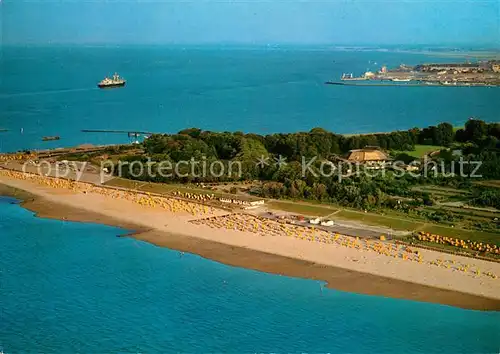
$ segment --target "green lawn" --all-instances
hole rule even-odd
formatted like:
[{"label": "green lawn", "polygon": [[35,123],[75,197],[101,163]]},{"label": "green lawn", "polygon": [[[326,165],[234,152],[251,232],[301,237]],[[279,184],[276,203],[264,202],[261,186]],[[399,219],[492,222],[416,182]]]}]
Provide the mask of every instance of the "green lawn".
[{"label": "green lawn", "polygon": [[171,194],[177,191],[183,193],[213,194],[219,197],[238,198],[233,194],[229,194],[211,190],[200,188],[192,187],[192,188],[185,185],[175,184],[153,183],[146,182],[136,181],[120,178],[115,178],[105,183],[105,185],[139,190],[145,192],[155,193],[162,194]]},{"label": "green lawn", "polygon": [[288,212],[311,216],[323,217],[331,214],[337,211],[338,209],[325,205],[317,205],[306,203],[301,203],[289,201],[277,201],[274,200],[267,203],[268,208],[280,210]]},{"label": "green lawn", "polygon": [[468,191],[455,189],[442,187],[440,186],[416,186],[411,188],[412,191],[418,191],[441,197],[463,197],[461,198],[468,197],[471,193]]},{"label": "green lawn", "polygon": [[334,216],[342,219],[353,220],[372,225],[388,227],[397,230],[411,231],[416,229],[421,226],[422,226],[422,222],[412,220],[408,218],[396,217],[388,216],[372,213],[367,213],[344,209],[342,210]]},{"label": "green lawn", "polygon": [[480,185],[484,186],[496,188],[500,188],[500,180],[490,180],[488,181],[482,181],[476,182],[474,183]]},{"label": "green lawn", "polygon": [[500,234],[473,230],[469,230],[454,228],[433,224],[427,224],[425,229],[420,230],[434,234],[462,239],[466,240],[470,240],[492,244],[500,245]]},{"label": "green lawn", "polygon": [[500,212],[481,210],[474,209],[470,208],[463,208],[444,205],[442,206],[437,206],[437,208],[439,208],[456,213],[464,215],[475,216],[492,219],[496,218],[500,218]]},{"label": "green lawn", "polygon": [[440,146],[428,145],[415,145],[415,150],[411,151],[393,151],[396,153],[405,153],[416,158],[421,158],[425,156],[427,154],[434,151],[438,151],[444,148],[445,147]]},{"label": "green lawn", "polygon": [[276,201],[274,200],[267,203],[268,207],[272,209],[276,209],[304,215],[322,217],[335,213],[335,214],[330,217],[333,219],[341,219],[361,222],[367,224],[378,226],[390,227],[396,230],[414,230],[423,225],[423,223],[418,221],[414,221],[408,218],[400,217],[388,216],[372,213],[365,213],[360,211],[344,209],[333,205],[323,204],[315,204],[303,202],[285,201]]},{"label": "green lawn", "polygon": [[139,189],[139,186],[143,184],[143,182],[134,181],[120,178],[114,178],[104,183],[104,185],[117,187],[135,189]]},{"label": "green lawn", "polygon": [[325,205],[318,205],[300,202],[286,201],[271,201],[267,204],[270,208],[311,216],[324,217],[340,209],[340,210],[329,218],[335,219],[341,219],[361,222],[369,225],[388,227],[395,230],[412,231],[424,231],[444,236],[464,239],[469,240],[475,240],[481,242],[487,242],[491,244],[500,244],[500,233],[487,232],[462,229],[455,227],[440,225],[428,222],[417,220],[402,216],[396,215],[383,215],[372,213],[365,213],[360,211],[337,208],[336,210],[335,206]]},{"label": "green lawn", "polygon": [[434,185],[426,185],[422,186],[417,186],[412,189],[418,189],[427,191],[430,193],[435,193],[433,192],[439,193],[456,194],[456,195],[460,194],[461,195],[465,194],[469,194],[470,192],[466,190],[462,190],[454,188],[440,186]]}]

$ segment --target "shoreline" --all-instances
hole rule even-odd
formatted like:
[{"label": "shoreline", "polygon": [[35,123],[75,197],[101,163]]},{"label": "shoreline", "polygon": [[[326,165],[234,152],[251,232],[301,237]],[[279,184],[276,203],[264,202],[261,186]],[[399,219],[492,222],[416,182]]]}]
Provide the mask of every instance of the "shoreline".
[{"label": "shoreline", "polygon": [[34,213],[36,217],[55,220],[85,223],[92,223],[121,228],[130,232],[125,235],[121,237],[132,236],[139,233],[148,232],[149,229],[137,224],[126,222],[95,212],[93,213],[86,210],[75,208],[50,201],[24,190],[6,185],[0,182],[0,196],[11,197],[20,201],[19,206]]},{"label": "shoreline", "polygon": [[442,87],[467,87],[471,88],[480,87],[500,87],[500,84],[473,83],[469,84],[449,84],[449,85],[437,83],[426,81],[431,83],[394,83],[389,82],[385,83],[381,81],[377,81],[376,83],[369,83],[366,81],[375,81],[373,80],[350,80],[351,82],[339,82],[329,81],[325,82],[325,85],[342,86],[347,86],[380,87]]},{"label": "shoreline", "polygon": [[103,224],[129,230],[131,233],[120,237],[130,237],[162,247],[195,254],[205,258],[231,266],[235,266],[279,275],[323,281],[327,283],[327,288],[348,292],[433,303],[474,310],[500,311],[500,300],[483,296],[430,286],[407,281],[309,261],[271,253],[242,246],[238,246],[194,236],[177,234],[151,228],[129,222],[101,213],[79,208],[66,204],[57,202],[18,188],[6,185],[0,182],[0,195],[10,196],[22,201],[21,206],[35,213],[37,217],[47,218],[68,221]]}]

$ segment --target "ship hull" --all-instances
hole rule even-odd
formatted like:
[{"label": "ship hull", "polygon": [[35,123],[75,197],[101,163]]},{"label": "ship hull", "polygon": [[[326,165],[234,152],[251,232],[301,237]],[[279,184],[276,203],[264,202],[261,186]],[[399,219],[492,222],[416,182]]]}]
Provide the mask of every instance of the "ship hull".
[{"label": "ship hull", "polygon": [[60,137],[58,136],[55,136],[51,137],[44,137],[43,136],[42,141],[55,141],[60,140]]},{"label": "ship hull", "polygon": [[102,89],[111,88],[116,88],[125,86],[125,82],[121,83],[107,84],[98,84],[98,87]]}]

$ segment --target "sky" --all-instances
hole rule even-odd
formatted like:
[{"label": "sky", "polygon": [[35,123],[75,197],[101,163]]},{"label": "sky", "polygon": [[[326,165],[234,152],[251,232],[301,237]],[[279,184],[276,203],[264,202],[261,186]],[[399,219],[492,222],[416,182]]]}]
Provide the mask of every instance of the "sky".
[{"label": "sky", "polygon": [[374,45],[422,44],[439,45],[485,45],[500,48],[500,0],[383,0],[186,0],[0,0],[0,15],[2,40],[4,44],[47,44],[51,43],[98,44],[208,44],[229,43],[252,44],[307,44]]}]

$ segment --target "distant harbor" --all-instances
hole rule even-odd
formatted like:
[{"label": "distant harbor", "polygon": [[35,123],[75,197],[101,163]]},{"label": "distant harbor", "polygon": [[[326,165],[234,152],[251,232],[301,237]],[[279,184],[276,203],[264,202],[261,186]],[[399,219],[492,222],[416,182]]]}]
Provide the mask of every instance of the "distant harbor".
[{"label": "distant harbor", "polygon": [[412,82],[403,82],[405,83],[397,82],[360,82],[362,80],[354,82],[338,82],[328,81],[324,83],[328,85],[351,86],[368,86],[379,87],[383,86],[392,87],[450,87],[494,87],[499,85],[483,84],[479,83],[475,84],[464,83],[442,84],[443,83],[421,82],[414,81]]},{"label": "distant harbor", "polygon": [[[474,63],[466,62],[468,63],[421,64],[413,67],[402,64],[397,69],[388,69],[385,65],[377,72],[366,71],[363,75],[356,77],[351,73],[348,74],[344,73],[341,78],[342,83],[328,82],[326,83],[336,85],[345,84],[342,82],[357,82],[344,85],[357,86],[463,86],[500,86],[500,61],[491,60]],[[361,81],[366,82],[391,82],[388,84],[358,83]]]}]

